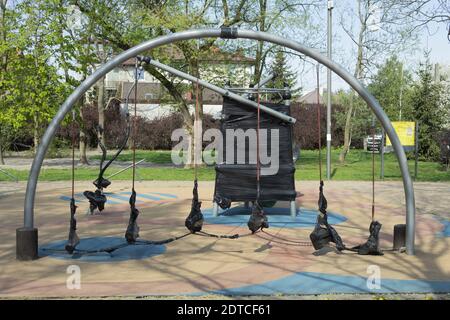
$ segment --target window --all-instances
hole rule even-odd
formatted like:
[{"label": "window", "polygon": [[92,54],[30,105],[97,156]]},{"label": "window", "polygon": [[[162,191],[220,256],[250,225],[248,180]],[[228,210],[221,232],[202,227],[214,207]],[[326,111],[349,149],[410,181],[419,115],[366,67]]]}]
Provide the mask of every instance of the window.
[{"label": "window", "polygon": [[137,72],[137,76],[138,80],[145,80],[144,74],[145,76],[145,71],[142,69],[138,69]]}]

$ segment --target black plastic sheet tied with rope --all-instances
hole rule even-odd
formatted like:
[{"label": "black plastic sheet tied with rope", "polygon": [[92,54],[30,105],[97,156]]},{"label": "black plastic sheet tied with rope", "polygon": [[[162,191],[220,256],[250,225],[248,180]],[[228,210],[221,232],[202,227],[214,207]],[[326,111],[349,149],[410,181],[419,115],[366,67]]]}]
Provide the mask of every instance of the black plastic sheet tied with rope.
[{"label": "black plastic sheet tied with rope", "polygon": [[268,219],[264,212],[262,207],[260,203],[261,188],[260,177],[261,173],[260,162],[260,138],[259,134],[260,130],[260,94],[257,90],[257,115],[256,138],[256,194],[256,199],[253,203],[251,214],[249,220],[247,224],[250,231],[254,233],[259,230],[263,230],[265,228],[269,228]]},{"label": "black plastic sheet tied with rope", "polygon": [[139,236],[139,227],[137,223],[137,219],[139,215],[139,211],[136,207],[135,205],[136,201],[136,193],[134,189],[133,189],[129,200],[130,208],[130,214],[128,226],[126,231],[125,236],[127,243],[131,244],[136,242],[136,241]]},{"label": "black plastic sheet tied with rope", "polygon": [[65,250],[70,253],[74,253],[73,252],[80,241],[78,236],[76,232],[76,221],[75,216],[77,207],[73,198],[72,198],[70,202],[70,213],[71,211],[70,219],[70,223],[68,240],[65,246]]},{"label": "black plastic sheet tied with rope", "polygon": [[[235,239],[239,238],[240,234],[226,235],[221,235],[209,233],[202,231],[204,219],[203,215],[201,211],[201,201],[199,201],[198,188],[198,171],[197,162],[198,162],[196,150],[194,150],[194,180],[193,195],[191,205],[191,209],[189,214],[185,220],[185,227],[193,234],[203,236],[216,238]],[[195,85],[196,91],[196,98],[194,118],[195,123],[196,127],[199,123],[199,112],[200,106],[199,104],[200,88],[198,80]],[[194,129],[194,134],[199,132]],[[196,147],[200,147],[197,144]]]},{"label": "black plastic sheet tied with rope", "polygon": [[[361,255],[381,255],[383,254],[379,247],[379,234],[382,225],[377,221],[374,220],[375,212],[375,163],[374,148],[372,145],[372,221],[369,228],[370,235],[367,241],[363,244],[350,248],[346,247],[338,233],[328,222],[327,208],[328,204],[324,194],[324,183],[322,179],[322,164],[321,141],[321,118],[319,88],[319,65],[317,65],[317,120],[318,136],[319,158],[319,177],[320,181],[318,205],[319,212],[314,229],[310,235],[310,239],[315,250],[319,250],[326,246],[331,242],[335,244],[338,251],[348,250],[351,251],[356,252]],[[372,126],[372,140],[374,144],[375,128],[374,123]]]},{"label": "black plastic sheet tied with rope", "polygon": [[322,248],[330,242],[335,243],[337,250],[341,251],[345,249],[344,245],[341,238],[335,229],[328,223],[327,206],[327,201],[324,195],[323,190],[323,182],[321,180],[319,190],[319,201],[318,199],[319,212],[314,229],[310,236],[311,241],[315,250],[318,250]]},{"label": "black plastic sheet tied with rope", "polygon": [[77,208],[74,197],[75,197],[75,127],[74,129],[75,123],[75,110],[72,113],[72,152],[71,175],[71,189],[70,212],[70,220],[69,233],[68,240],[65,246],[65,250],[70,253],[74,253],[73,252],[80,241],[78,236],[76,232],[77,228],[76,227],[77,222],[75,216]]},{"label": "black plastic sheet tied with rope", "polygon": [[252,233],[254,233],[260,229],[269,228],[268,219],[263,210],[263,209],[258,201],[255,201],[253,204],[251,214],[248,223],[247,222],[248,227]]},{"label": "black plastic sheet tied with rope", "polygon": [[191,210],[188,216],[185,221],[185,225],[187,229],[191,231],[193,233],[200,232],[202,229],[203,224],[204,220],[203,215],[200,208],[201,208],[201,202],[199,201],[198,194],[198,184],[196,179],[194,182],[193,195],[191,207]]},{"label": "black plastic sheet tied with rope", "polygon": [[[108,168],[117,158],[126,146],[131,132],[129,117],[127,112],[126,120],[127,124],[126,128],[126,132],[117,152],[113,156],[105,165],[103,165],[106,159],[107,153],[106,147],[102,144],[101,139],[99,139],[98,143],[102,152],[102,157],[100,163],[99,174],[97,178],[93,183],[96,188],[95,192],[91,191],[84,191],[83,194],[88,200],[90,204],[90,208],[89,209],[91,214],[97,209],[103,212],[107,199],[103,192],[104,189],[108,187],[111,183],[108,179],[104,178],[104,173]],[[103,130],[100,126],[97,130],[102,136]]]}]

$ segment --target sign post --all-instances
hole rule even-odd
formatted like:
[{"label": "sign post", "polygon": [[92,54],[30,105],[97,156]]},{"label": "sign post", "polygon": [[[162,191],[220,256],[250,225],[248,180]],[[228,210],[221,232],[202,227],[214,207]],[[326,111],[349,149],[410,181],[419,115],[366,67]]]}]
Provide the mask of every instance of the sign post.
[{"label": "sign post", "polygon": [[381,167],[380,174],[380,179],[383,180],[384,180],[384,156],[385,144],[386,136],[384,128],[382,130],[381,144],[380,149]]},{"label": "sign post", "polygon": [[414,176],[414,180],[416,180],[418,175],[418,157],[419,139],[419,124],[420,123],[416,122],[415,127],[415,165]]}]

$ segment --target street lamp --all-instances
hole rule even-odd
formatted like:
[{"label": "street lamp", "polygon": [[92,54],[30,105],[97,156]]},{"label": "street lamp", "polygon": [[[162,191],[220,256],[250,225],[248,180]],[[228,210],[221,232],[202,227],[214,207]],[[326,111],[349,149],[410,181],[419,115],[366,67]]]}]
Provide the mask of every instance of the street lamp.
[{"label": "street lamp", "polygon": [[[331,93],[332,89],[331,84],[331,70],[327,67],[327,110],[326,125],[327,133],[326,137],[327,151],[326,172],[327,180],[330,180],[331,176]],[[328,9],[327,28],[327,56],[331,61],[332,51],[332,18],[333,0],[328,0],[328,6],[327,11]]]}]

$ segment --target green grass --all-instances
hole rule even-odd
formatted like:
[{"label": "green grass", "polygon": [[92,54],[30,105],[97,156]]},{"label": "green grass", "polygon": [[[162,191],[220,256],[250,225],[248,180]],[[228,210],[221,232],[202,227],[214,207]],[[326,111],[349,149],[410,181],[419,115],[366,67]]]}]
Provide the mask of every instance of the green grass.
[{"label": "green grass", "polygon": [[[156,151],[136,150],[136,157],[137,161],[144,159],[146,162],[158,164],[171,164],[171,151]],[[132,161],[132,151],[125,150],[118,156],[117,161]],[[96,156],[92,156],[89,158],[96,160],[100,160],[102,155],[97,155]],[[112,154],[108,154],[106,159],[109,160],[114,154],[114,152],[109,152]]]},{"label": "green grass", "polygon": [[[344,165],[339,164],[339,150],[332,150],[332,180],[347,180],[370,181],[372,177],[372,166],[371,155],[360,150],[351,150]],[[189,181],[193,180],[194,174],[194,169],[158,167],[148,168],[138,167],[138,178],[145,180],[159,180],[168,181],[172,180]],[[295,180],[319,180],[318,150],[303,150],[300,158],[296,165]],[[419,166],[419,172],[417,181],[450,181],[450,170],[445,172],[439,163],[420,161]],[[146,161],[162,165],[171,163],[170,151],[148,151],[138,150],[136,156],[137,160],[145,159]],[[71,174],[70,167],[66,169],[41,169],[40,181],[48,181],[71,180]],[[385,154],[385,180],[402,180],[395,154]],[[97,168],[78,168],[76,172],[76,180],[95,180],[98,170]],[[200,181],[215,180],[214,167],[200,167],[198,174]],[[13,170],[7,169],[8,172],[16,176],[22,181],[28,178],[28,170]],[[112,180],[131,180],[131,170],[128,170],[112,178]],[[376,180],[380,180],[380,157],[376,154],[375,173]],[[119,161],[132,161],[132,155],[128,150],[119,156]],[[414,161],[409,159],[410,174],[414,176]],[[106,176],[120,170],[117,168],[111,168],[107,170]],[[325,152],[322,152],[323,166],[323,174],[325,178]],[[0,181],[12,180],[0,172]],[[92,158],[99,158],[98,155]]]}]

